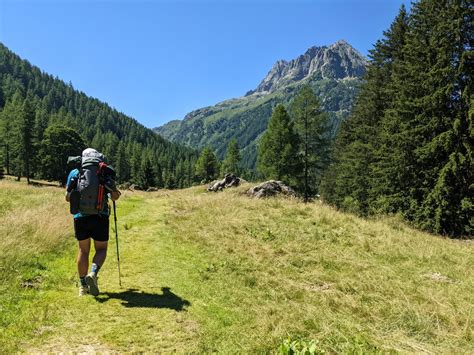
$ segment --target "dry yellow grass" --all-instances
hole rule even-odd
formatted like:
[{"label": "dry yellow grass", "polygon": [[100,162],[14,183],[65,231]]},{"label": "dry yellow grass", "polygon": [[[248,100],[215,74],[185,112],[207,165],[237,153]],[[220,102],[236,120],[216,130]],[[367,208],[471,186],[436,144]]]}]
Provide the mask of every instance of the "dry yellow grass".
[{"label": "dry yellow grass", "polygon": [[67,205],[58,188],[51,187],[33,188],[22,183],[0,180],[0,202],[2,206],[0,210],[0,246],[0,262],[6,267],[5,263],[30,259],[60,247],[64,243],[71,240],[70,218],[68,216]]},{"label": "dry yellow grass", "polygon": [[7,351],[13,349],[18,340],[25,337],[48,317],[47,309],[37,309],[36,301],[41,300],[42,295],[35,291],[52,282],[54,278],[50,277],[51,273],[47,269],[48,262],[58,255],[63,255],[65,247],[73,243],[70,220],[67,214],[67,207],[61,190],[53,187],[36,187],[28,186],[22,182],[0,180],[0,330],[0,347]]},{"label": "dry yellow grass", "polygon": [[239,334],[258,343],[261,337],[277,339],[284,335],[320,340],[324,348],[336,351],[354,350],[360,345],[362,349],[391,349],[403,351],[455,351],[459,349],[469,349],[473,336],[473,324],[474,306],[471,298],[474,293],[474,278],[471,271],[474,264],[472,243],[441,238],[412,229],[395,218],[381,218],[377,220],[367,220],[339,212],[320,203],[304,204],[294,199],[252,200],[242,194],[248,186],[220,194],[203,194],[197,190],[176,192],[171,202],[172,214],[168,221],[173,231],[181,240],[198,245],[214,257],[215,273],[224,275],[218,288],[225,288],[230,279],[234,285],[239,278],[245,287],[228,295],[235,303],[258,315],[250,318],[251,327],[239,329]]}]

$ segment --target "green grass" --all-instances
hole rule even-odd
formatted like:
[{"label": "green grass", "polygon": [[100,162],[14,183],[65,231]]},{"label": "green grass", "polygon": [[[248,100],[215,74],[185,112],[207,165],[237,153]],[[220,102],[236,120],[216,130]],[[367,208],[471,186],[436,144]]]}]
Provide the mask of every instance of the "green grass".
[{"label": "green grass", "polygon": [[101,296],[77,298],[75,263],[75,245],[70,217],[61,190],[52,188],[31,188],[22,183],[0,181],[0,233],[4,236],[0,244],[0,270],[2,278],[0,300],[0,348],[6,351],[48,351],[251,352],[285,351],[291,347],[302,350],[307,344],[317,351],[336,352],[374,352],[383,351],[464,353],[472,351],[474,305],[473,246],[472,242],[444,239],[414,230],[395,219],[366,220],[338,212],[318,203],[308,204],[286,199],[254,200],[243,195],[244,187],[216,194],[205,193],[202,187],[176,191],[161,191],[157,193],[125,193],[118,205],[122,276],[122,289],[118,285],[114,237],[111,241],[108,259],[100,274]]}]

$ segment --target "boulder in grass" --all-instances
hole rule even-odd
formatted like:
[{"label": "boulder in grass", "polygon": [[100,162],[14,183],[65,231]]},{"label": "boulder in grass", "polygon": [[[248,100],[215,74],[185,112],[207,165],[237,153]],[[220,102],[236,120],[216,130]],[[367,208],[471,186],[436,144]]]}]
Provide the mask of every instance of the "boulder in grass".
[{"label": "boulder in grass", "polygon": [[265,182],[251,188],[247,192],[247,194],[252,197],[261,198],[274,196],[280,194],[287,196],[296,196],[296,192],[290,187],[286,185],[280,181],[270,180]]},{"label": "boulder in grass", "polygon": [[215,192],[223,190],[225,188],[234,187],[239,186],[242,181],[243,183],[243,180],[235,175],[233,174],[226,174],[224,178],[224,179],[214,182],[207,188],[207,191],[211,192],[209,191]]},{"label": "boulder in grass", "polygon": [[140,186],[136,184],[132,184],[129,188],[130,190],[135,191],[135,190],[142,191],[144,190],[143,187]]},{"label": "boulder in grass", "polygon": [[131,183],[127,182],[124,183],[120,185],[118,185],[118,188],[121,190],[129,190],[131,187]]},{"label": "boulder in grass", "polygon": [[148,192],[154,192],[158,191],[158,188],[156,187],[150,187],[145,191]]}]

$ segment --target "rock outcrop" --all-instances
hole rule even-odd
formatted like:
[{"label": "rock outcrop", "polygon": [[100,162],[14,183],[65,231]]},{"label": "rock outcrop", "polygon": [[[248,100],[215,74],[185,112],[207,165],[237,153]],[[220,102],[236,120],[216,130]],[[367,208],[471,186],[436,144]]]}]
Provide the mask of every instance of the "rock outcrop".
[{"label": "rock outcrop", "polygon": [[235,187],[240,185],[240,184],[243,180],[233,174],[226,174],[224,178],[224,179],[218,181],[211,184],[207,189],[207,191],[212,192],[210,191],[215,192],[223,190],[224,188]]},{"label": "rock outcrop", "polygon": [[143,187],[137,184],[132,184],[133,185],[130,185],[129,189],[132,191],[138,190],[136,191],[142,191],[144,190]]},{"label": "rock outcrop", "polygon": [[253,197],[260,198],[269,197],[281,194],[288,196],[296,196],[295,191],[290,187],[286,185],[280,181],[270,180],[251,188],[247,192],[248,195]]}]

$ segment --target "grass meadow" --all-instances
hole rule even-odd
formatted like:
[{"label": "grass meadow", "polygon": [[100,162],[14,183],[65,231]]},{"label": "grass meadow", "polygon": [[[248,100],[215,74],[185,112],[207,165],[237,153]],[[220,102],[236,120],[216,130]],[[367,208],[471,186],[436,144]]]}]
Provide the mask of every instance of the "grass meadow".
[{"label": "grass meadow", "polygon": [[97,298],[76,296],[75,245],[71,218],[61,190],[53,187],[31,187],[23,183],[2,180],[0,185],[0,348],[5,352],[229,352],[277,352],[283,343],[310,343],[316,352],[371,353],[386,352],[471,353],[474,340],[474,276],[472,272],[474,262],[473,241],[452,240],[416,231],[394,217],[368,220],[339,212],[318,202],[305,204],[295,199],[282,198],[259,200],[248,198],[244,193],[248,185],[219,193],[205,193],[203,186],[182,190],[151,193],[127,192],[117,204],[122,274],[122,288],[118,284],[115,239],[112,230],[108,260],[98,275],[102,293]]}]

